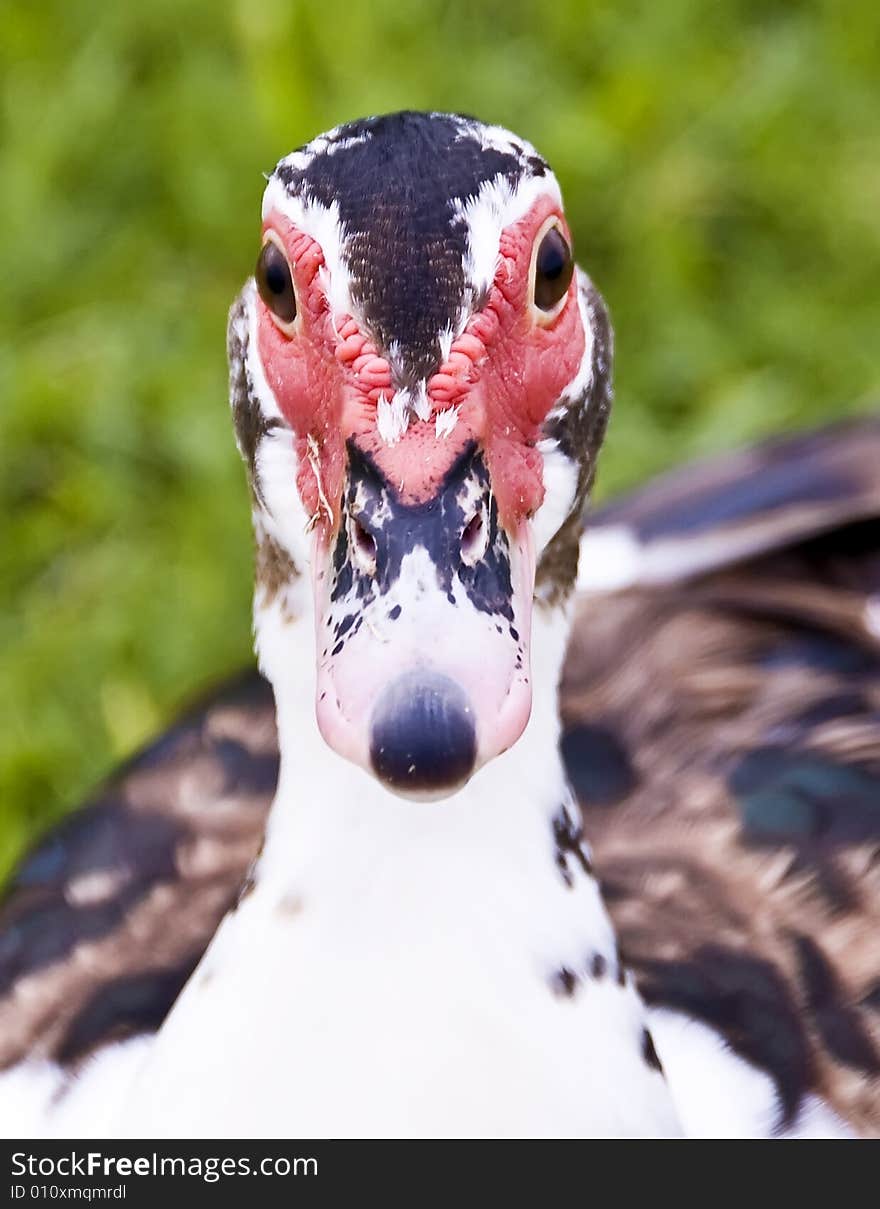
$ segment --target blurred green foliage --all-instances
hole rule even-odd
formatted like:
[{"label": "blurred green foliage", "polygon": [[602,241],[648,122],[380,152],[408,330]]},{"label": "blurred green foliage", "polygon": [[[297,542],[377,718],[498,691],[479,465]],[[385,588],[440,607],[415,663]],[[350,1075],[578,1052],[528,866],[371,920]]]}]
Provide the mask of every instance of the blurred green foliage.
[{"label": "blurred green foliage", "polygon": [[154,0],[143,6],[79,0],[2,5],[0,197],[0,871],[29,838],[165,720],[181,699],[249,659],[250,540],[247,496],[227,417],[224,348],[225,310],[255,257],[262,172],[293,147],[346,118],[404,107],[455,109],[507,125],[539,145],[563,183],[579,254],[610,302],[617,332],[618,400],[601,476],[600,493],[625,487],[672,463],[766,433],[868,407],[879,386],[880,54],[876,4],[674,0],[556,0],[546,7],[518,0],[354,0],[336,9],[318,0]]}]

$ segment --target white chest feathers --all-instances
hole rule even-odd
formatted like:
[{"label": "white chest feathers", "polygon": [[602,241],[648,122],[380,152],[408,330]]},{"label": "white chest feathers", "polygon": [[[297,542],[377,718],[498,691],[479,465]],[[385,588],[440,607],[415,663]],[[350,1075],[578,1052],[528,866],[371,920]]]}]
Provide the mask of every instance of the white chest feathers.
[{"label": "white chest feathers", "polygon": [[228,917],[156,1040],[120,1120],[121,1133],[144,1136],[569,1136],[675,1134],[679,1128],[664,1079],[652,1062],[642,1003],[619,971],[612,931],[585,859],[559,857],[548,814],[521,799],[522,787],[496,780],[465,791],[439,809],[380,796],[362,777],[346,808],[300,809],[280,794],[254,888]]}]

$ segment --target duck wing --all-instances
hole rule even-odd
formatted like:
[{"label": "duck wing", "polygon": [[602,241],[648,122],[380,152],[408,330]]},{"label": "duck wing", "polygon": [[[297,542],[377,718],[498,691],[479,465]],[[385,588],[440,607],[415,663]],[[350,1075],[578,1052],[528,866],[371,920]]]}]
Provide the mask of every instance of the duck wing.
[{"label": "duck wing", "polygon": [[261,844],[265,819],[277,780],[278,756],[273,697],[268,683],[253,673],[229,685],[191,711],[157,741],[131,760],[89,801],[44,837],[21,863],[0,903],[0,1072],[27,1058],[43,1060],[73,1070],[105,1044],[158,1029],[226,912],[233,905]]},{"label": "duck wing", "polygon": [[733,1051],[773,1077],[784,1127],[794,1120],[807,1094],[817,1094],[859,1132],[880,1132],[880,613],[880,421],[867,420],[768,445],[681,471],[596,514],[582,546],[582,592],[561,691],[563,749],[622,951],[648,1004],[685,1013],[718,1031]]}]

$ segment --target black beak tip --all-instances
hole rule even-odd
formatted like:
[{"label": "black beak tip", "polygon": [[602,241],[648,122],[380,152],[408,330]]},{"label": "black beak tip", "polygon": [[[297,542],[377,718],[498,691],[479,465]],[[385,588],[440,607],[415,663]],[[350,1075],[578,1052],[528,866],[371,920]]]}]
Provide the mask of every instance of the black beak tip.
[{"label": "black beak tip", "polygon": [[472,710],[462,689],[452,679],[432,673],[414,672],[403,676],[389,685],[378,701],[372,719],[370,756],[374,771],[379,779],[397,793],[414,797],[437,796],[461,787],[473,773],[476,760],[476,736]]}]

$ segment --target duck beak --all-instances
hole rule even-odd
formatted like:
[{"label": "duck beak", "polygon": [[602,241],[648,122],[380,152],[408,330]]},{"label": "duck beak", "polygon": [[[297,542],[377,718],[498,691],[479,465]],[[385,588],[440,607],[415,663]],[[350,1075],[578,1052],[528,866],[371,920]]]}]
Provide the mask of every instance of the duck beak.
[{"label": "duck beak", "polygon": [[526,726],[532,706],[529,646],[535,567],[530,525],[525,521],[509,534],[500,523],[486,465],[476,445],[465,449],[430,499],[405,504],[368,455],[351,443],[340,520],[333,534],[316,533],[313,567],[317,637],[317,718],[323,738],[335,751],[371,772],[393,792],[408,798],[443,798],[460,789],[479,767],[514,744]]}]

